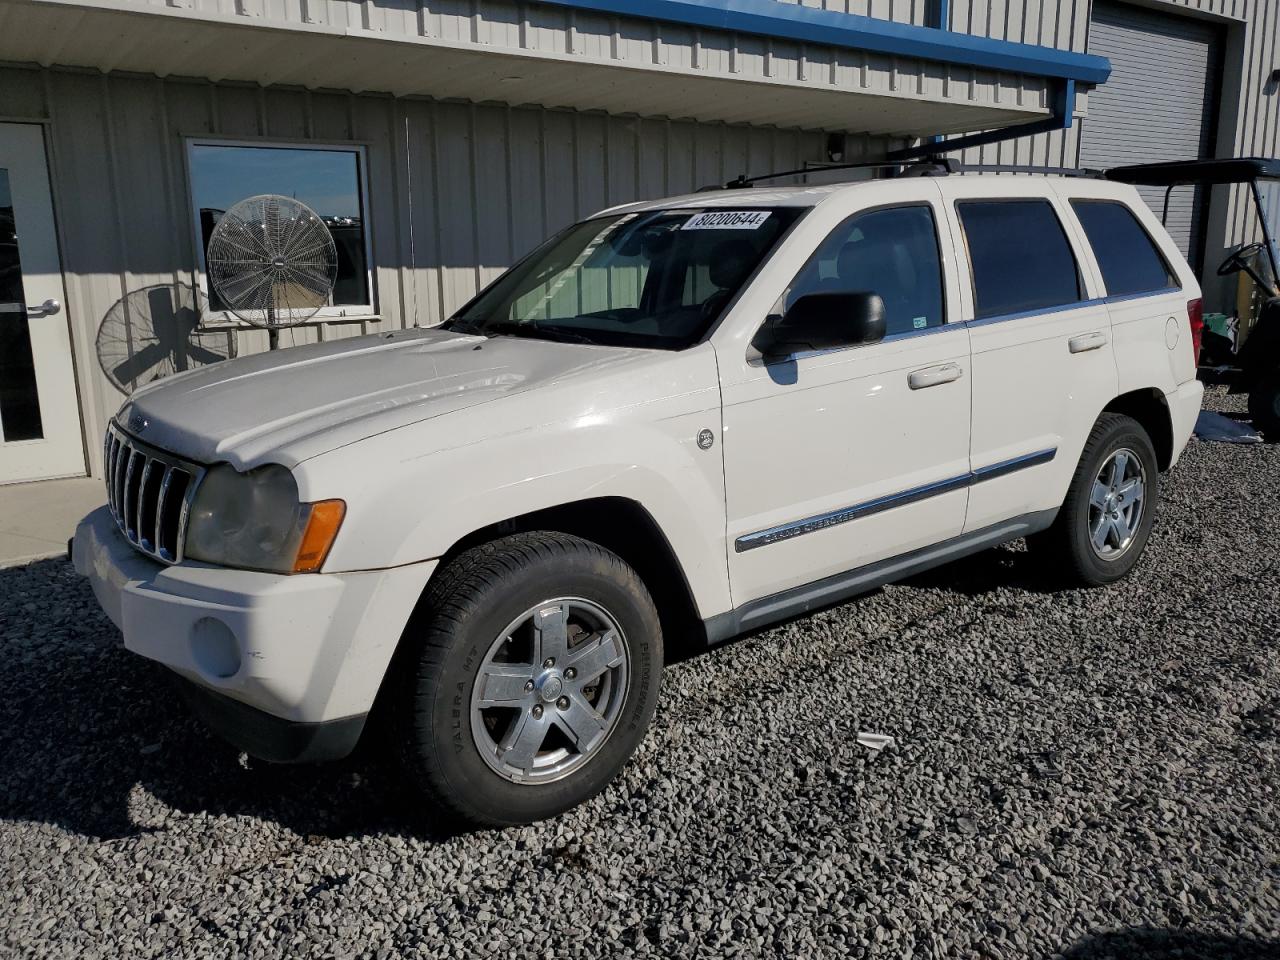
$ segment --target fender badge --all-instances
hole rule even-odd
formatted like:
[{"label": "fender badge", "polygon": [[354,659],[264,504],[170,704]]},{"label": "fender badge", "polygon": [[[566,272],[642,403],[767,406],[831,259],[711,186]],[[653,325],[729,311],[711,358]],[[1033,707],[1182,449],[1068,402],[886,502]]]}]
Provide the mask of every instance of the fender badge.
[{"label": "fender badge", "polygon": [[699,433],[697,437],[697,444],[700,449],[707,450],[713,446],[714,442],[714,435],[712,431],[704,428]]}]

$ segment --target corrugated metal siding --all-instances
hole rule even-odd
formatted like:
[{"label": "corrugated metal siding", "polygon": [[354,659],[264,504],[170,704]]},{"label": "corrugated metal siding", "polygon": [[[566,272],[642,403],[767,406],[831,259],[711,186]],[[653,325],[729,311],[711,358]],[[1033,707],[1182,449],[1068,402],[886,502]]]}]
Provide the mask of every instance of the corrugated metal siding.
[{"label": "corrugated metal siding", "polygon": [[[1221,66],[1221,37],[1219,29],[1205,22],[1112,3],[1099,3],[1094,8],[1089,51],[1109,57],[1113,68],[1110,80],[1090,97],[1090,117],[1082,122],[1080,165],[1093,168],[1213,156]],[[1202,256],[1204,219],[1208,190],[1179,187],[1170,194],[1166,227],[1186,257],[1196,264]],[[1139,191],[1158,216],[1162,212],[1165,190],[1146,186]]]},{"label": "corrugated metal siding", "polygon": [[[204,136],[365,144],[369,166],[370,214],[378,316],[293,328],[281,334],[284,346],[441,321],[510,263],[550,233],[602,207],[640,198],[681,193],[749,171],[799,167],[825,158],[825,133],[622,117],[600,114],[231,85],[74,71],[0,68],[0,118],[47,121],[51,170],[73,342],[90,456],[97,471],[101,431],[124,398],[99,370],[94,341],[104,316],[124,297],[148,286],[193,284],[195,253],[184,158],[186,136]],[[236,332],[240,355],[267,348],[263,331]],[[880,152],[890,144],[869,137],[850,140],[850,152]]]},{"label": "corrugated metal siding", "polygon": [[[1157,6],[1171,13],[1210,16],[1236,33],[1243,53],[1239,63],[1238,86],[1223,91],[1224,109],[1234,111],[1234,123],[1229,121],[1217,139],[1217,156],[1280,156],[1280,86],[1269,79],[1271,71],[1280,65],[1280,0],[1167,0]],[[1089,48],[1089,0],[951,0],[950,28],[979,35],[1021,41],[1038,36],[1040,43],[1079,52],[1092,52]],[[1079,122],[1067,131],[1058,131],[962,152],[962,160],[973,163],[1025,163],[1074,166],[1080,161]],[[1211,264],[1221,250],[1261,238],[1246,190],[1234,188],[1222,191],[1224,210],[1217,210],[1219,198],[1215,196],[1209,222],[1206,260]],[[1223,70],[1224,79],[1235,79],[1230,59]],[[1234,36],[1226,48],[1230,57],[1235,47]]]},{"label": "corrugated metal siding", "polygon": [[[860,116],[860,130],[891,134],[970,130],[983,122],[996,126],[1047,112],[1049,91],[1045,77],[991,71],[713,29],[698,29],[636,17],[604,15],[557,6],[512,0],[399,0],[378,4],[363,0],[103,0],[86,9],[69,0],[41,0],[13,8],[0,4],[0,59],[129,71],[376,92],[650,114],[685,118],[839,129],[847,117]],[[871,0],[896,17],[918,19],[925,0]]]}]

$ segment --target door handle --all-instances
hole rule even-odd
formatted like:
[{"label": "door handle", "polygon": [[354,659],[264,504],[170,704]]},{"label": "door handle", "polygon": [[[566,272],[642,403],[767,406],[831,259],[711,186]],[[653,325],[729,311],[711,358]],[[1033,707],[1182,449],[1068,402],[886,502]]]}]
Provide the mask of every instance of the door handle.
[{"label": "door handle", "polygon": [[963,370],[957,363],[948,363],[912,371],[908,376],[909,389],[916,390],[956,381],[962,376]]},{"label": "door handle", "polygon": [[61,308],[60,302],[55,299],[51,298],[46,300],[43,304],[33,305],[28,304],[26,308],[29,317],[38,317],[54,315],[60,312]]},{"label": "door handle", "polygon": [[1107,341],[1105,333],[1097,331],[1072,337],[1068,342],[1069,351],[1074,354],[1098,349],[1105,345]]}]

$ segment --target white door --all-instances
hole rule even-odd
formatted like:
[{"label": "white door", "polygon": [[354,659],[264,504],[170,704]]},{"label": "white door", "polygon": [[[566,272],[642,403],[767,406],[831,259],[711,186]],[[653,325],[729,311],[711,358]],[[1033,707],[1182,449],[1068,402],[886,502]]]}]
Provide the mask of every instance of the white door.
[{"label": "white door", "polygon": [[1116,394],[1117,380],[1110,318],[1095,277],[1078,252],[1063,202],[1046,193],[1038,177],[961,177],[941,185],[958,236],[957,257],[968,256],[971,285],[967,293],[972,354],[972,467],[975,479],[969,494],[966,532],[1059,506],[1097,416]]},{"label": "white door", "polygon": [[0,483],[84,474],[85,463],[67,322],[62,306],[65,300],[55,231],[42,128],[36,124],[0,123]]},{"label": "white door", "polygon": [[968,330],[959,322],[954,269],[943,269],[940,249],[951,246],[937,189],[930,182],[898,183],[882,191],[887,204],[852,214],[832,229],[790,284],[773,312],[779,312],[805,292],[873,291],[885,300],[887,336],[882,342],[811,354],[772,364],[729,356],[721,356],[726,484],[731,585],[738,605],[960,535],[964,521],[969,471],[970,390]]}]

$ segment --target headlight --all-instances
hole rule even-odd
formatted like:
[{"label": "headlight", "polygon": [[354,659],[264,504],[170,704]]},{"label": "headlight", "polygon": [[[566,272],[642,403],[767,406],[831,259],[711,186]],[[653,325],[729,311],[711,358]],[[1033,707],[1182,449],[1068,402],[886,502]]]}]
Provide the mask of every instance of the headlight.
[{"label": "headlight", "polygon": [[209,470],[198,489],[189,514],[185,556],[220,565],[281,573],[314,572],[320,568],[335,538],[345,512],[345,504],[340,499],[301,504],[294,475],[284,466],[269,465],[241,474],[225,463]]}]

